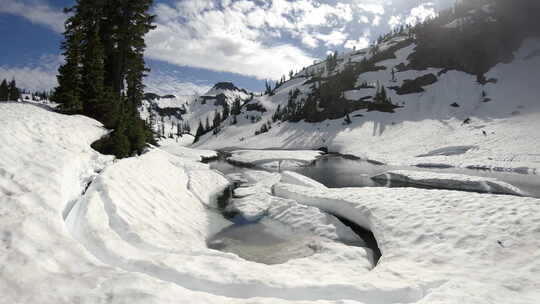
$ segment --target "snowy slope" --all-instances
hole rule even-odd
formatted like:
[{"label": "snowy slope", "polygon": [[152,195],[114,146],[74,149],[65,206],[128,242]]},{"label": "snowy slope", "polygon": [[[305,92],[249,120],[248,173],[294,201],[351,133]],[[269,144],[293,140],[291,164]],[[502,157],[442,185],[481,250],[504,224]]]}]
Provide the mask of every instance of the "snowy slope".
[{"label": "snowy slope", "polygon": [[[286,106],[289,92],[298,88],[304,97],[311,89],[303,83],[308,79],[300,75],[279,88],[274,96],[255,97],[254,101],[264,105],[268,112],[260,114],[260,119],[255,124],[244,118],[250,113],[243,113],[237,125],[225,127],[218,136],[208,135],[202,138],[196,146],[213,149],[227,147],[313,149],[327,146],[330,151],[350,154],[391,164],[407,165],[426,164],[444,164],[462,167],[478,167],[532,170],[540,168],[540,144],[540,135],[537,131],[540,127],[540,88],[537,84],[540,74],[540,56],[530,56],[540,49],[540,39],[530,39],[525,41],[512,62],[498,64],[485,77],[497,79],[497,83],[479,84],[474,76],[458,71],[444,71],[440,69],[408,70],[396,73],[396,83],[391,80],[391,69],[401,63],[408,64],[407,58],[414,50],[414,45],[398,50],[395,58],[379,62],[377,66],[385,66],[386,70],[361,74],[357,82],[379,83],[387,87],[398,86],[406,79],[412,79],[432,73],[437,76],[437,83],[424,87],[425,92],[398,96],[394,90],[386,89],[395,104],[403,106],[392,113],[357,111],[350,114],[353,123],[344,126],[342,119],[330,120],[319,123],[309,123],[273,122],[268,133],[255,135],[262,125],[269,122],[278,105]],[[436,149],[466,145],[477,147],[462,154],[444,156],[416,157]],[[353,100],[374,94],[376,90],[367,88],[344,92],[347,98]],[[362,57],[366,55],[343,54],[338,69],[347,63],[350,56]],[[398,37],[381,45],[383,49],[403,38]],[[463,124],[469,118],[470,124]]]},{"label": "snowy slope", "polygon": [[[283,203],[270,206],[268,212],[276,220],[296,231],[320,233],[315,254],[276,265],[267,265],[246,261],[234,254],[209,249],[205,241],[222,228],[232,224],[215,212],[215,198],[228,183],[225,177],[192,159],[205,151],[191,151],[187,158],[155,148],[142,156],[115,161],[92,150],[88,145],[106,133],[97,121],[83,117],[59,115],[35,106],[22,104],[0,104],[1,117],[0,145],[0,260],[2,274],[0,278],[0,303],[319,303],[375,304],[386,303],[536,303],[539,297],[540,259],[539,200],[530,198],[412,189],[329,189],[296,174],[248,173],[244,179],[269,197],[273,191],[283,198],[273,197]],[[352,220],[374,232],[384,255],[374,270],[367,249],[336,243],[330,239],[352,234],[320,210],[325,210]]]},{"label": "snowy slope", "polygon": [[[320,241],[319,254],[271,266],[245,261],[234,255],[207,249],[205,240],[222,227],[230,224],[208,207],[227,183],[223,176],[192,160],[178,157],[156,148],[140,157],[121,160],[111,164],[111,158],[101,156],[89,147],[90,143],[105,134],[99,123],[86,117],[58,115],[34,106],[18,104],[0,104],[3,128],[0,137],[6,144],[0,147],[1,175],[1,213],[5,218],[0,223],[2,234],[0,253],[0,263],[5,266],[0,277],[1,303],[179,303],[306,303],[318,299],[323,303],[332,303],[341,298],[353,299],[364,292],[355,284],[371,267],[364,249],[342,245],[329,241]],[[398,285],[384,292],[391,303],[398,301],[403,293]]]},{"label": "snowy slope", "polygon": [[421,288],[422,298],[413,303],[537,303],[540,298],[540,205],[537,199],[492,195],[474,194],[456,191],[426,190],[407,188],[355,188],[329,189],[306,187],[288,184],[277,184],[274,189],[278,196],[295,200],[302,204],[317,207],[352,220],[373,231],[383,255],[377,267],[364,278],[379,289],[388,284],[389,280],[396,279],[407,281],[412,288]]}]

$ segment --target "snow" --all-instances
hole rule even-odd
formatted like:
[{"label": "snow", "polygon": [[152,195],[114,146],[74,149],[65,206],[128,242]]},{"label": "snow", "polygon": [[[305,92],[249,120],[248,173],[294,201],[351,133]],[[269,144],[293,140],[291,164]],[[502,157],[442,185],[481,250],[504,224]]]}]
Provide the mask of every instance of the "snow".
[{"label": "snow", "polygon": [[285,171],[281,173],[281,180],[279,180],[283,183],[300,185],[301,186],[311,187],[315,188],[324,189],[327,187],[322,184],[314,180],[295,172],[289,171]]},{"label": "snow", "polygon": [[194,149],[188,148],[184,146],[191,144],[193,137],[189,135],[185,135],[177,139],[165,139],[160,141],[160,145],[159,149],[166,151],[174,155],[184,158],[191,159],[196,161],[200,161],[205,159],[209,159],[218,157],[217,152],[212,150]]},{"label": "snow", "polygon": [[407,287],[418,290],[422,298],[410,301],[416,303],[455,303],[464,301],[468,303],[537,303],[540,296],[540,203],[538,199],[437,190],[427,190],[408,188],[367,188],[321,189],[288,184],[277,184],[274,188],[277,195],[345,217],[373,231],[383,255],[376,268],[364,277],[379,290],[384,290],[392,280],[406,282]]},{"label": "snow", "polygon": [[342,223],[335,217],[329,214],[323,213],[319,209],[298,204],[296,201],[279,198],[272,195],[272,187],[279,182],[285,183],[298,184],[309,187],[327,189],[324,185],[297,173],[286,171],[281,174],[258,171],[249,171],[242,174],[242,179],[249,181],[256,181],[258,182],[243,185],[235,190],[235,195],[242,197],[233,199],[228,207],[228,211],[237,212],[244,218],[249,221],[260,221],[271,224],[277,222],[282,224],[296,234],[300,233],[305,234],[307,233],[321,237],[353,244],[364,245],[363,241],[349,228]]},{"label": "snow", "polygon": [[372,179],[387,182],[395,182],[402,183],[406,185],[413,185],[443,189],[467,191],[472,191],[482,193],[505,194],[516,195],[520,196],[525,194],[519,188],[507,183],[493,178],[479,177],[460,174],[438,173],[434,172],[399,170],[394,170],[372,177]]},{"label": "snow", "polygon": [[[193,158],[177,156],[160,149],[153,149],[141,156],[115,161],[92,150],[90,144],[107,133],[97,121],[80,116],[64,116],[27,104],[0,104],[0,123],[7,127],[0,129],[0,192],[0,233],[1,293],[3,303],[238,303],[450,303],[464,300],[476,303],[536,303],[540,295],[540,200],[530,198],[436,190],[369,188],[329,189],[296,174],[249,171],[241,178],[247,182],[246,187],[259,187],[250,196],[253,204],[262,206],[259,197],[272,202],[264,206],[268,218],[261,220],[283,226],[282,232],[293,240],[306,235],[311,237],[299,247],[311,246],[314,254],[273,265],[268,265],[247,261],[234,254],[208,249],[206,241],[231,224],[214,210],[216,196],[229,184],[224,177]],[[372,230],[383,253],[378,265],[373,269],[369,250],[335,242],[355,235],[323,210],[341,216]]]},{"label": "snow", "polygon": [[[459,168],[474,167],[516,169],[532,173],[540,167],[540,142],[540,106],[538,99],[540,88],[536,83],[540,75],[540,56],[528,56],[540,47],[540,39],[527,39],[516,53],[514,61],[499,64],[486,73],[487,78],[497,78],[497,83],[489,83],[483,86],[477,82],[475,76],[456,71],[449,71],[438,76],[438,82],[425,87],[425,92],[400,96],[390,89],[386,90],[390,98],[404,108],[396,109],[396,113],[367,112],[362,110],[351,113],[352,124],[344,125],[342,119],[324,121],[320,123],[290,122],[274,122],[269,132],[255,136],[254,132],[270,119],[278,105],[285,106],[290,91],[298,88],[303,94],[308,91],[310,84],[304,85],[305,78],[296,78],[287,82],[272,96],[255,97],[254,102],[261,102],[268,109],[259,122],[251,123],[240,116],[238,125],[224,127],[220,134],[203,137],[195,146],[206,149],[219,149],[230,147],[249,149],[315,149],[326,147],[332,152],[354,155],[361,158],[374,160],[391,165],[406,166],[421,164],[442,164]],[[392,82],[390,71],[395,65],[408,62],[407,58],[414,50],[415,44],[396,51],[396,58],[377,63],[387,69],[360,75],[358,82],[379,83],[387,87],[399,85],[406,79],[413,79],[431,73],[438,75],[441,70],[432,68],[420,71],[410,70],[396,73],[397,83]],[[472,146],[477,147],[461,154],[418,157],[433,150],[456,146]],[[374,94],[375,89],[361,89],[347,92],[346,97],[355,99]],[[482,91],[492,100],[483,103]],[[469,124],[463,123],[467,118],[471,119]],[[450,107],[455,102],[459,107]]]},{"label": "snow", "polygon": [[306,150],[237,150],[230,152],[231,156],[227,160],[237,163],[256,166],[271,166],[285,168],[306,165],[314,161],[324,153],[320,151]]},{"label": "snow", "polygon": [[[351,303],[372,302],[379,298],[384,303],[409,301],[420,297],[418,290],[406,288],[397,283],[382,291],[375,290],[370,282],[361,280],[372,268],[368,252],[365,248],[348,246],[325,238],[318,239],[315,254],[272,266],[246,261],[235,255],[206,248],[206,240],[226,226],[231,224],[213,210],[214,199],[227,183],[223,176],[193,159],[179,157],[159,149],[154,149],[141,156],[115,161],[92,150],[89,145],[107,132],[97,121],[85,117],[59,115],[28,104],[0,104],[0,122],[6,127],[0,130],[0,138],[4,144],[0,148],[0,213],[4,218],[0,223],[1,238],[0,261],[3,266],[0,278],[0,293],[4,303],[179,303],[311,303]],[[260,183],[261,174],[253,174],[245,178]],[[281,178],[277,175],[265,184],[271,185]]]}]

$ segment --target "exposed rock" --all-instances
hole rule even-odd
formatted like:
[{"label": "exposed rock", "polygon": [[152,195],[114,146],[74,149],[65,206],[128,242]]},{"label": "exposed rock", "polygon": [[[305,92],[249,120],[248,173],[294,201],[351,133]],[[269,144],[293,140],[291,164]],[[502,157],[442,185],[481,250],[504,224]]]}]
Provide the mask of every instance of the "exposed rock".
[{"label": "exposed rock", "polygon": [[403,95],[416,93],[420,93],[425,91],[422,87],[430,85],[434,83],[438,80],[436,76],[432,73],[430,73],[417,78],[413,80],[404,80],[404,84],[403,82],[402,86],[395,92],[399,95]]}]

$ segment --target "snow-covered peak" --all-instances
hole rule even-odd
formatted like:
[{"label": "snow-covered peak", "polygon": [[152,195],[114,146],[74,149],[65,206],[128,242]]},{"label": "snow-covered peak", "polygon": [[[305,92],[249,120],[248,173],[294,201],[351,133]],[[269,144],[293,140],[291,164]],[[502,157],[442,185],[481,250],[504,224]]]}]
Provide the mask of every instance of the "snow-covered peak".
[{"label": "snow-covered peak", "polygon": [[222,94],[228,99],[232,102],[237,98],[244,100],[250,97],[250,95],[245,89],[241,89],[237,87],[231,82],[219,82],[212,87],[207,93],[202,96],[205,97],[214,97],[218,96]]}]

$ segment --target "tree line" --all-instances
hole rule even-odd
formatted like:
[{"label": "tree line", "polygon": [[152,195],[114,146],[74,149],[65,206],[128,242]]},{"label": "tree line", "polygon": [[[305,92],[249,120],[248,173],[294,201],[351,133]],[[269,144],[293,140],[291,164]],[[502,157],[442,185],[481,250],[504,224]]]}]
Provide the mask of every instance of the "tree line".
[{"label": "tree line", "polygon": [[12,78],[12,80],[8,82],[5,78],[3,80],[0,85],[0,101],[15,101],[19,100],[21,96],[21,92],[19,88],[17,87],[16,82],[14,78]]},{"label": "tree line", "polygon": [[138,110],[144,95],[143,77],[148,70],[145,65],[144,56],[145,44],[144,35],[154,28],[153,22],[154,18],[148,12],[154,0],[77,0],[74,6],[64,10],[70,16],[65,23],[64,39],[61,46],[66,62],[59,68],[58,85],[52,96],[52,100],[60,104],[59,111],[68,114],[81,114],[94,118],[103,123],[106,128],[114,129],[111,135],[92,145],[102,153],[113,154],[120,158],[142,152],[147,143],[154,143],[152,131],[140,117]]},{"label": "tree line", "polygon": [[196,142],[204,135],[212,131],[214,135],[218,134],[220,132],[222,123],[231,117],[230,124],[233,125],[238,122],[237,116],[241,114],[241,100],[238,98],[237,97],[230,107],[226,100],[223,106],[221,112],[216,109],[212,120],[212,124],[210,124],[209,116],[207,117],[204,125],[201,120],[199,120],[198,128],[197,128],[194,142]]}]

